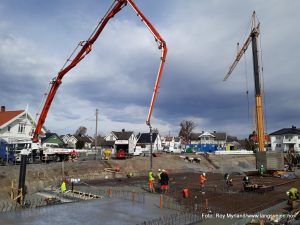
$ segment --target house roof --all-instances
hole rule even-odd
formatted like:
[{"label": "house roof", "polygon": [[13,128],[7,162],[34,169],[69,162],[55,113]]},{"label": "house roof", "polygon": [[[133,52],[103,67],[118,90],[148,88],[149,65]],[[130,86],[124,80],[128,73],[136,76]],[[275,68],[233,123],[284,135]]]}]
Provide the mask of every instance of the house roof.
[{"label": "house roof", "polygon": [[133,133],[133,131],[124,131],[120,132],[112,131],[112,132],[116,137],[118,140],[128,140]]},{"label": "house roof", "polygon": [[234,136],[227,136],[227,142],[235,142],[233,141],[237,142],[238,140],[238,138]]},{"label": "house roof", "polygon": [[18,110],[14,111],[8,111],[0,112],[0,127],[4,125],[15,118],[19,116],[26,111],[24,110]]},{"label": "house roof", "polygon": [[60,136],[55,133],[46,133],[44,138],[43,136],[41,139],[42,144],[43,143],[47,141],[47,140],[53,136],[57,136],[62,143],[63,143],[63,141]]},{"label": "house roof", "polygon": [[293,126],[292,128],[284,128],[269,134],[270,135],[281,135],[290,134],[294,134],[299,135],[300,133],[300,129],[297,129],[297,128]]},{"label": "house roof", "polygon": [[166,136],[165,139],[165,141],[172,141],[173,139],[174,138],[170,136]]},{"label": "house roof", "polygon": [[[200,134],[200,137],[206,136],[210,136],[214,137],[216,136],[208,132],[203,132],[205,133]],[[214,134],[215,134],[215,133],[214,132]]]},{"label": "house roof", "polygon": [[90,137],[86,136],[73,135],[78,141],[82,141],[86,143],[92,143],[93,141]]},{"label": "house roof", "polygon": [[200,136],[202,133],[191,133],[190,136],[190,140],[199,140]]},{"label": "house roof", "polygon": [[224,140],[225,142],[226,138],[226,133],[224,132],[213,132],[215,133],[211,133],[215,136],[215,140]]},{"label": "house roof", "polygon": [[[150,143],[150,133],[141,133],[139,138],[137,142],[138,143]],[[158,134],[157,133],[153,133],[152,136],[152,143],[154,143],[156,139]]]}]

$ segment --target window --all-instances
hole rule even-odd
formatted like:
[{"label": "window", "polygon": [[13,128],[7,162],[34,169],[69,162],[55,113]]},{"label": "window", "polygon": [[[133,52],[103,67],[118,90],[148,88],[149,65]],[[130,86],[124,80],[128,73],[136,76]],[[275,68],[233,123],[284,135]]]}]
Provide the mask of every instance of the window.
[{"label": "window", "polygon": [[25,123],[19,123],[18,133],[25,133]]},{"label": "window", "polygon": [[280,136],[276,136],[276,139],[279,140],[282,138]]},{"label": "window", "polygon": [[7,132],[10,132],[11,128],[11,126],[9,124],[7,127]]},{"label": "window", "polygon": [[276,147],[281,148],[281,144],[276,144]]}]

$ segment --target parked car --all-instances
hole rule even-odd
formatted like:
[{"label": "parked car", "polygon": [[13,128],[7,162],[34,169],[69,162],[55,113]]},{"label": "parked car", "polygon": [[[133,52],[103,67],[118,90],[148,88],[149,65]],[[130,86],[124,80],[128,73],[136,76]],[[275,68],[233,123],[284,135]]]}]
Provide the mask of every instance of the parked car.
[{"label": "parked car", "polygon": [[182,151],[182,149],[176,146],[172,147],[171,147],[166,151],[169,153],[181,153]]}]

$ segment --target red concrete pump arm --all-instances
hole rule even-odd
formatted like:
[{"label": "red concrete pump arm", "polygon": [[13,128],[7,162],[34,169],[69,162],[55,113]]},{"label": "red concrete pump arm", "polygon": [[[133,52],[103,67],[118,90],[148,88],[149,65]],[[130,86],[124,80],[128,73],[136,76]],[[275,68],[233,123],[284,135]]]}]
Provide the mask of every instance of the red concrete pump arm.
[{"label": "red concrete pump arm", "polygon": [[103,30],[109,20],[116,14],[125,6],[129,3],[137,14],[148,28],[154,36],[159,45],[159,49],[162,49],[162,54],[159,68],[157,74],[155,85],[151,101],[148,116],[146,122],[150,127],[150,122],[154,105],[155,103],[159,86],[161,77],[163,70],[167,53],[167,48],[166,43],[154,27],[150,22],[139,9],[133,1],[134,0],[115,0],[90,37],[86,41],[82,41],[78,44],[77,48],[81,48],[76,55],[72,60],[68,59],[66,63],[56,76],[51,82],[51,87],[38,120],[36,128],[33,135],[33,142],[38,142],[38,139],[52,102],[58,88],[62,82],[62,78],[73,68],[92,50],[92,46],[99,36]]}]

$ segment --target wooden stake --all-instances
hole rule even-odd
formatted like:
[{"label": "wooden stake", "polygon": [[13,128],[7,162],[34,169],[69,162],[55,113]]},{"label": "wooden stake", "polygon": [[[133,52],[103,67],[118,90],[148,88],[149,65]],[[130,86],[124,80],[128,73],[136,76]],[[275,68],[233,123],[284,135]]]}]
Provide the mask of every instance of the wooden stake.
[{"label": "wooden stake", "polygon": [[160,194],[160,208],[163,208],[163,196],[164,195]]}]

